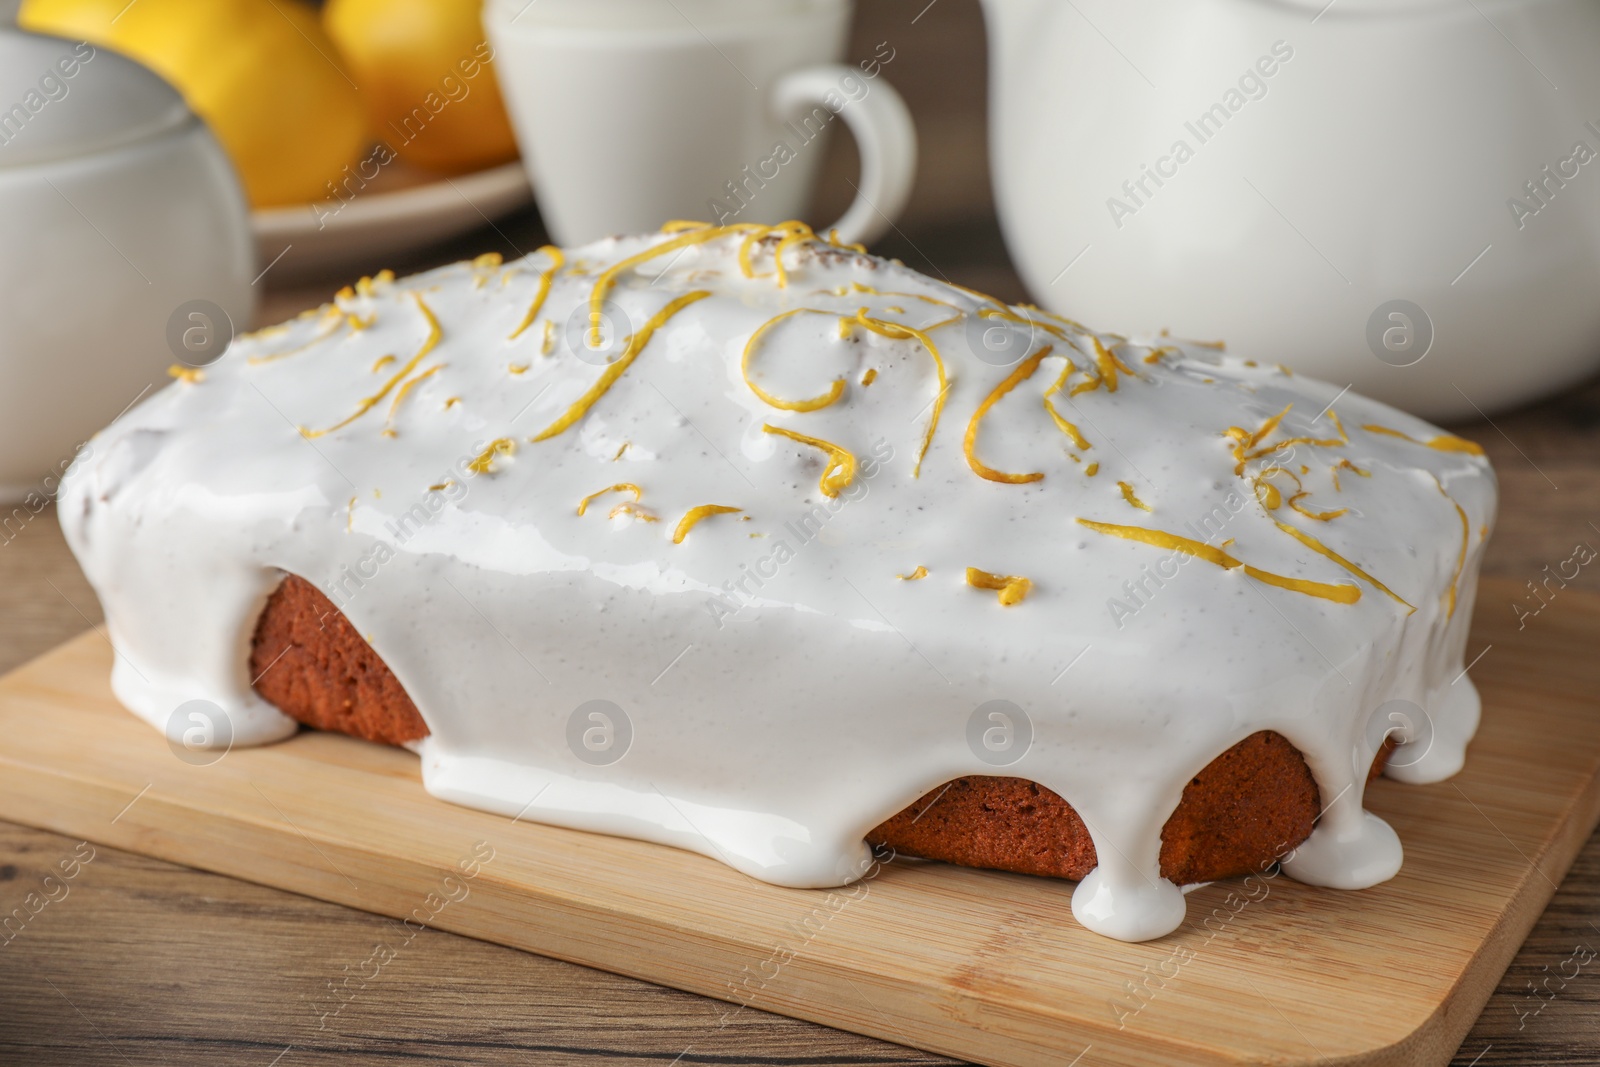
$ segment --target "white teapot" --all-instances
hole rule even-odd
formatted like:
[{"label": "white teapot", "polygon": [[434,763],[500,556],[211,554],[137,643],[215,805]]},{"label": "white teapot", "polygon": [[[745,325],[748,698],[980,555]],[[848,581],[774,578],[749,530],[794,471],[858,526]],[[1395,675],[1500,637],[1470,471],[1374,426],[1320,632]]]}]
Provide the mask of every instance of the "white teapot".
[{"label": "white teapot", "polygon": [[17,535],[19,526],[41,510],[80,444],[150,389],[166,384],[169,365],[196,365],[217,354],[233,326],[247,329],[254,305],[254,254],[243,192],[219,143],[164,80],[127,59],[92,45],[18,31],[0,20],[0,502],[0,545]]},{"label": "white teapot", "polygon": [[1234,354],[1289,366],[1439,420],[1490,412],[1554,391],[1600,367],[1600,4],[1588,0],[1074,0],[983,0],[990,38],[992,165],[1004,234],[1025,281],[1040,303],[1103,328],[1150,330],[1225,341]]}]

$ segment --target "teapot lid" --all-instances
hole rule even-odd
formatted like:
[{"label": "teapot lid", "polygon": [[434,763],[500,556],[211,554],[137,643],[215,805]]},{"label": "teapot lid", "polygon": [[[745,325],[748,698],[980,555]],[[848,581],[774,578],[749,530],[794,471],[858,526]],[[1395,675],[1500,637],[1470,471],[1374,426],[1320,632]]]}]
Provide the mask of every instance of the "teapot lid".
[{"label": "teapot lid", "polygon": [[124,57],[89,44],[0,26],[0,170],[93,154],[147,139],[195,121],[183,98],[158,75]]}]

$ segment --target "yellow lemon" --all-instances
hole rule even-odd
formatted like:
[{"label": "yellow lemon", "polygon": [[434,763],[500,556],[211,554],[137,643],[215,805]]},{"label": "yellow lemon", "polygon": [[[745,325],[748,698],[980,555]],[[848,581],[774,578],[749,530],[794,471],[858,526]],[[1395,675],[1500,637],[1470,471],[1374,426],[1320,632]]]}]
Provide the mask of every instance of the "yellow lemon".
[{"label": "yellow lemon", "polygon": [[212,129],[233,160],[254,207],[310,202],[328,196],[327,183],[338,178],[345,166],[356,161],[370,138],[355,82],[340,68],[338,53],[309,6],[293,0],[25,0],[19,19],[25,28],[91,42],[134,58],[170,81]]},{"label": "yellow lemon", "polygon": [[482,27],[479,11],[483,0],[329,0],[323,12],[324,24],[358,85],[375,133],[407,161],[451,174],[479,169],[515,158],[518,150],[491,65],[493,53]]}]

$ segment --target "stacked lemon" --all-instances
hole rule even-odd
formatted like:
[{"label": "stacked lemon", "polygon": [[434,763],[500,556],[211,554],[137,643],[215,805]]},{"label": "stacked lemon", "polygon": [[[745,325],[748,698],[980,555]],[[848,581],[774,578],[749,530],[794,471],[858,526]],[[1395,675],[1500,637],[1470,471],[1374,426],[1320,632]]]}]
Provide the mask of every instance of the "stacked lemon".
[{"label": "stacked lemon", "polygon": [[332,0],[321,13],[299,0],[25,0],[19,19],[26,28],[89,42],[124,54],[155,70],[181,91],[192,108],[208,123],[231,156],[254,207],[321,201],[373,143],[382,141],[410,163],[446,172],[473,170],[514,158],[516,149],[490,63],[492,55],[479,22],[479,0]]}]

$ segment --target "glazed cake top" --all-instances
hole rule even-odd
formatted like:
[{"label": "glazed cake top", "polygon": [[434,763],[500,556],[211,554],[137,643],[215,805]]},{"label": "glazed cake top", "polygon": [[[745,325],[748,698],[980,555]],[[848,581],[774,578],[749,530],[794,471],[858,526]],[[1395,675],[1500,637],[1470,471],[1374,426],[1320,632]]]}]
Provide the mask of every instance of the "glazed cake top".
[{"label": "glazed cake top", "polygon": [[[1460,673],[1478,557],[1493,517],[1495,481],[1478,447],[1376,402],[1209,345],[1099,333],[1034,307],[1012,306],[817,237],[801,226],[681,226],[503,263],[494,255],[404,279],[366,279],[300,320],[238,339],[221,359],[146,401],[105,431],[63,492],[63,522],[109,612],[121,699],[159,725],[186,699],[215,701],[244,743],[282,737],[294,724],[253,695],[243,666],[255,615],[284,570],[318,583],[352,620],[410,691],[432,733],[421,746],[430,790],[472,804],[693,847],[765,879],[806,886],[849,879],[866,830],[939,783],[969,772],[1027,776],[1062,794],[1086,818],[1102,864],[1073,898],[1080,920],[1117,937],[1152,937],[1177,924],[1182,898],[1155,873],[1160,826],[1195,771],[1256,729],[1279,729],[1306,754],[1330,810],[1289,871],[1331,885],[1375,880],[1399,865],[1394,835],[1360,808],[1360,775],[1383,737],[1374,713],[1395,698],[1423,709],[1427,746],[1396,762],[1414,779],[1453,773],[1477,718],[1477,699]],[[596,699],[623,713],[631,740],[625,756],[607,764],[569,743],[569,719]]]}]

